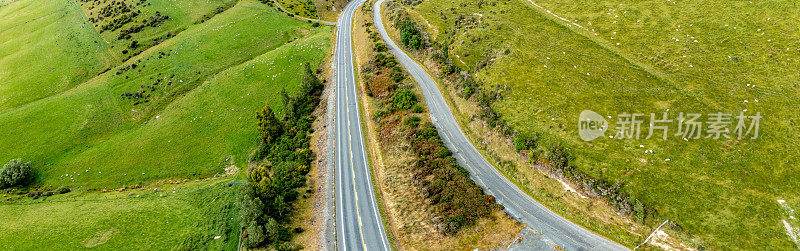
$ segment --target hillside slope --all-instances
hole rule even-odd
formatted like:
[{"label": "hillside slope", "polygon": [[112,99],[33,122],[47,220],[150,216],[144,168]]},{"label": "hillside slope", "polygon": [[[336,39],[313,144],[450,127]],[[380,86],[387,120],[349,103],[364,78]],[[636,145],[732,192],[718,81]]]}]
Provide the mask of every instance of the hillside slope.
[{"label": "hillside slope", "polygon": [[[431,39],[448,47],[450,59],[488,89],[500,93],[502,97],[492,105],[509,127],[527,135],[538,135],[537,156],[547,165],[547,157],[555,155],[551,146],[561,144],[574,156],[568,163],[589,176],[611,183],[622,182],[623,190],[657,211],[657,218],[672,220],[687,232],[701,239],[697,246],[756,248],[766,246],[781,248],[795,247],[781,222],[778,199],[795,200],[799,197],[800,176],[796,171],[800,131],[796,101],[799,51],[796,3],[766,2],[757,4],[701,1],[660,2],[602,1],[544,1],[536,5],[526,0],[487,2],[485,1],[424,1],[411,9],[419,13],[418,24],[429,32]],[[686,139],[676,136],[679,112],[701,114],[704,124],[710,114],[720,112],[736,116],[743,111],[749,116],[761,113],[759,138],[751,140],[752,132],[739,140],[733,133],[722,139],[706,138],[705,126],[699,139]],[[610,124],[605,137],[586,143],[578,137],[577,119],[582,110],[592,110],[606,117]],[[612,139],[622,113],[644,113],[640,139]],[[662,140],[659,129],[656,138],[646,139],[651,112],[660,117],[665,111],[675,121],[666,140]],[[520,166],[520,183],[529,184],[538,173]],[[732,117],[731,132],[738,122]]]},{"label": "hillside slope", "polygon": [[106,50],[102,40],[82,15],[81,9],[70,0],[56,0],[54,1],[18,1],[6,3],[0,8],[0,70],[0,112],[62,92],[90,79],[108,67],[112,67],[117,64],[111,54]]},{"label": "hillside slope", "polygon": [[182,183],[178,185],[160,184],[155,187],[128,188],[123,191],[110,191],[106,192],[79,190],[67,194],[50,196],[45,200],[22,199],[12,202],[0,202],[0,208],[3,212],[0,219],[3,223],[0,227],[0,244],[7,250],[57,249],[62,250],[73,250],[85,248],[118,249],[196,249],[203,248],[219,250],[231,250],[237,248],[239,231],[235,217],[237,212],[234,204],[237,187],[228,186],[230,179]]},{"label": "hillside slope", "polygon": [[5,127],[0,134],[0,145],[11,146],[0,149],[0,159],[22,158],[34,162],[38,184],[81,186],[114,186],[174,177],[205,177],[221,172],[226,165],[245,166],[249,152],[256,146],[255,113],[267,101],[274,107],[280,107],[279,93],[284,87],[291,95],[299,82],[297,70],[306,62],[318,67],[329,51],[331,29],[326,27],[312,28],[310,24],[289,18],[255,1],[240,1],[237,5],[203,23],[194,24],[176,35],[144,51],[122,64],[68,91],[0,113],[0,123]]}]

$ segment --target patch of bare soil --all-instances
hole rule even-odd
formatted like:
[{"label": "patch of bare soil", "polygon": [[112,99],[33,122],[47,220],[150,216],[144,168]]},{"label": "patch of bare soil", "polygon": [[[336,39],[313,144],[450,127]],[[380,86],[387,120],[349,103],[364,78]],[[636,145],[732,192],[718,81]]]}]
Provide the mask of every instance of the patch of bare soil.
[{"label": "patch of bare soil", "polygon": [[82,245],[87,248],[93,248],[106,243],[111,238],[113,234],[117,233],[118,231],[119,230],[113,228],[111,229],[110,229],[98,232],[94,235],[90,237],[82,242]]}]

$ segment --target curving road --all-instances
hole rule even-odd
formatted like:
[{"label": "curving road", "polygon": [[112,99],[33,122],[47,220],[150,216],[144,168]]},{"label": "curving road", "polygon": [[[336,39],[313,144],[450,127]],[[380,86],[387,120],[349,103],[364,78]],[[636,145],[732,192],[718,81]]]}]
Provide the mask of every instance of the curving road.
[{"label": "curving road", "polygon": [[338,250],[391,250],[377,206],[370,175],[362,133],[356,90],[351,40],[353,14],[366,0],[356,0],[350,2],[343,11],[337,24],[337,41],[334,59],[334,69],[336,77],[336,114],[335,121],[336,146],[335,150],[336,168],[335,172],[336,214],[336,245]]},{"label": "curving road", "polygon": [[626,248],[591,232],[559,216],[531,198],[510,182],[493,167],[474,147],[461,130],[437,85],[427,72],[398,47],[391,39],[384,28],[380,13],[380,7],[384,0],[380,0],[375,3],[373,10],[373,17],[376,27],[389,48],[396,56],[398,60],[408,71],[413,77],[421,88],[431,114],[431,119],[436,126],[445,143],[453,151],[458,162],[469,170],[472,179],[476,181],[489,194],[495,196],[497,202],[505,207],[505,211],[521,222],[543,235],[537,237],[535,245],[537,249],[550,249],[557,245],[568,250],[626,250]]}]

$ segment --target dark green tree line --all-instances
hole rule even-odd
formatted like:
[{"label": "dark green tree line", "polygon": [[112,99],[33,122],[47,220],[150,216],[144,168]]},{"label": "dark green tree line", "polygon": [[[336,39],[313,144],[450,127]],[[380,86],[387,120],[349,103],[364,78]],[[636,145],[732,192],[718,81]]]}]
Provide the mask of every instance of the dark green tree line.
[{"label": "dark green tree line", "polygon": [[246,244],[250,247],[262,247],[270,245],[277,250],[295,250],[303,248],[290,242],[292,235],[303,229],[288,229],[293,211],[293,204],[300,195],[299,189],[306,185],[305,175],[309,172],[313,156],[310,147],[310,134],[313,133],[312,124],[314,120],[313,111],[319,103],[323,85],[306,62],[300,89],[291,97],[283,91],[283,115],[281,119],[268,104],[256,114],[257,121],[259,146],[251,161],[260,163],[257,167],[249,171],[249,182],[242,186],[237,202],[240,211],[239,216],[240,225],[244,230],[247,240]]}]

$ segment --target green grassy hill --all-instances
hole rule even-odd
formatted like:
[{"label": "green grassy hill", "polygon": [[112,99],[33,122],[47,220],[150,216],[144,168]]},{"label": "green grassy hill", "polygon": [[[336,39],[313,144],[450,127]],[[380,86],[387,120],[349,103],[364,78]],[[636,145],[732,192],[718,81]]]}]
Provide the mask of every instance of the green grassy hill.
[{"label": "green grassy hill", "polygon": [[[84,186],[115,186],[172,177],[205,177],[221,171],[231,157],[234,164],[245,166],[249,152],[256,145],[255,112],[267,101],[275,107],[280,107],[277,93],[284,87],[291,94],[299,81],[297,71],[306,62],[319,66],[329,51],[330,27],[313,28],[307,23],[291,19],[255,1],[242,1],[234,7],[203,23],[191,25],[185,30],[104,73],[67,91],[0,113],[0,124],[5,125],[0,135],[0,145],[11,146],[0,149],[0,159],[23,158],[34,162],[38,184]],[[26,3],[22,1],[7,6]]]},{"label": "green grassy hill", "polygon": [[97,33],[81,14],[81,9],[70,0],[56,0],[52,1],[8,1],[0,6],[0,112],[66,91],[92,78],[106,68],[116,65],[115,59],[106,49]]},{"label": "green grassy hill", "polygon": [[72,250],[97,247],[103,249],[190,249],[235,250],[238,243],[239,230],[235,218],[237,214],[233,204],[237,187],[229,187],[228,182],[216,181],[193,182],[164,187],[155,193],[150,189],[135,189],[119,192],[102,193],[85,191],[74,191],[68,194],[48,197],[46,201],[25,199],[11,204],[1,202],[0,227],[0,242],[6,250],[37,250],[45,249]]},{"label": "green grassy hill", "polygon": [[[31,188],[5,190],[0,205],[0,246],[15,250],[36,249],[75,249],[92,246],[105,249],[158,248],[236,249],[239,233],[233,201],[236,189],[221,181],[188,182],[178,186],[167,184],[164,180],[209,178],[233,165],[246,170],[249,154],[258,146],[255,113],[267,103],[279,113],[283,107],[279,94],[284,88],[290,96],[298,90],[305,63],[319,68],[330,52],[332,27],[318,27],[289,17],[255,0],[206,1],[128,0],[123,1],[65,0],[46,1],[20,0],[0,2],[0,148],[0,162],[21,158],[32,162],[36,178]],[[34,199],[24,198],[25,193],[62,186],[77,190],[67,194]],[[99,192],[105,188],[116,188],[144,184],[148,189],[129,189],[122,192]],[[152,192],[153,187],[168,191]]]},{"label": "green grassy hill", "polygon": [[[508,87],[495,107],[511,127],[529,135],[540,133],[539,146],[543,149],[558,142],[568,147],[575,157],[573,164],[593,177],[625,183],[624,189],[646,204],[657,209],[659,216],[676,222],[688,232],[715,248],[736,247],[748,249],[760,247],[793,248],[794,244],[786,235],[776,200],[781,198],[796,204],[800,195],[799,153],[800,131],[798,105],[800,66],[799,5],[793,2],[773,1],[750,3],[746,1],[583,1],[553,0],[535,1],[541,8],[526,0],[496,1],[434,1],[425,1],[413,8],[422,18],[417,22],[439,42],[449,45],[450,58],[461,67],[477,73],[473,76],[493,91]],[[705,114],[719,112],[737,114],[745,109],[751,116],[760,111],[762,116],[759,140],[701,139],[687,141],[671,136],[665,141],[661,139],[621,140],[606,138],[584,143],[578,136],[577,120],[581,110],[593,110],[607,117],[612,127],[607,136],[614,132],[618,114],[640,112],[646,115],[641,138],[647,137],[649,114],[670,111],[671,119],[677,119],[679,112]],[[669,128],[675,134],[677,123]]]}]

